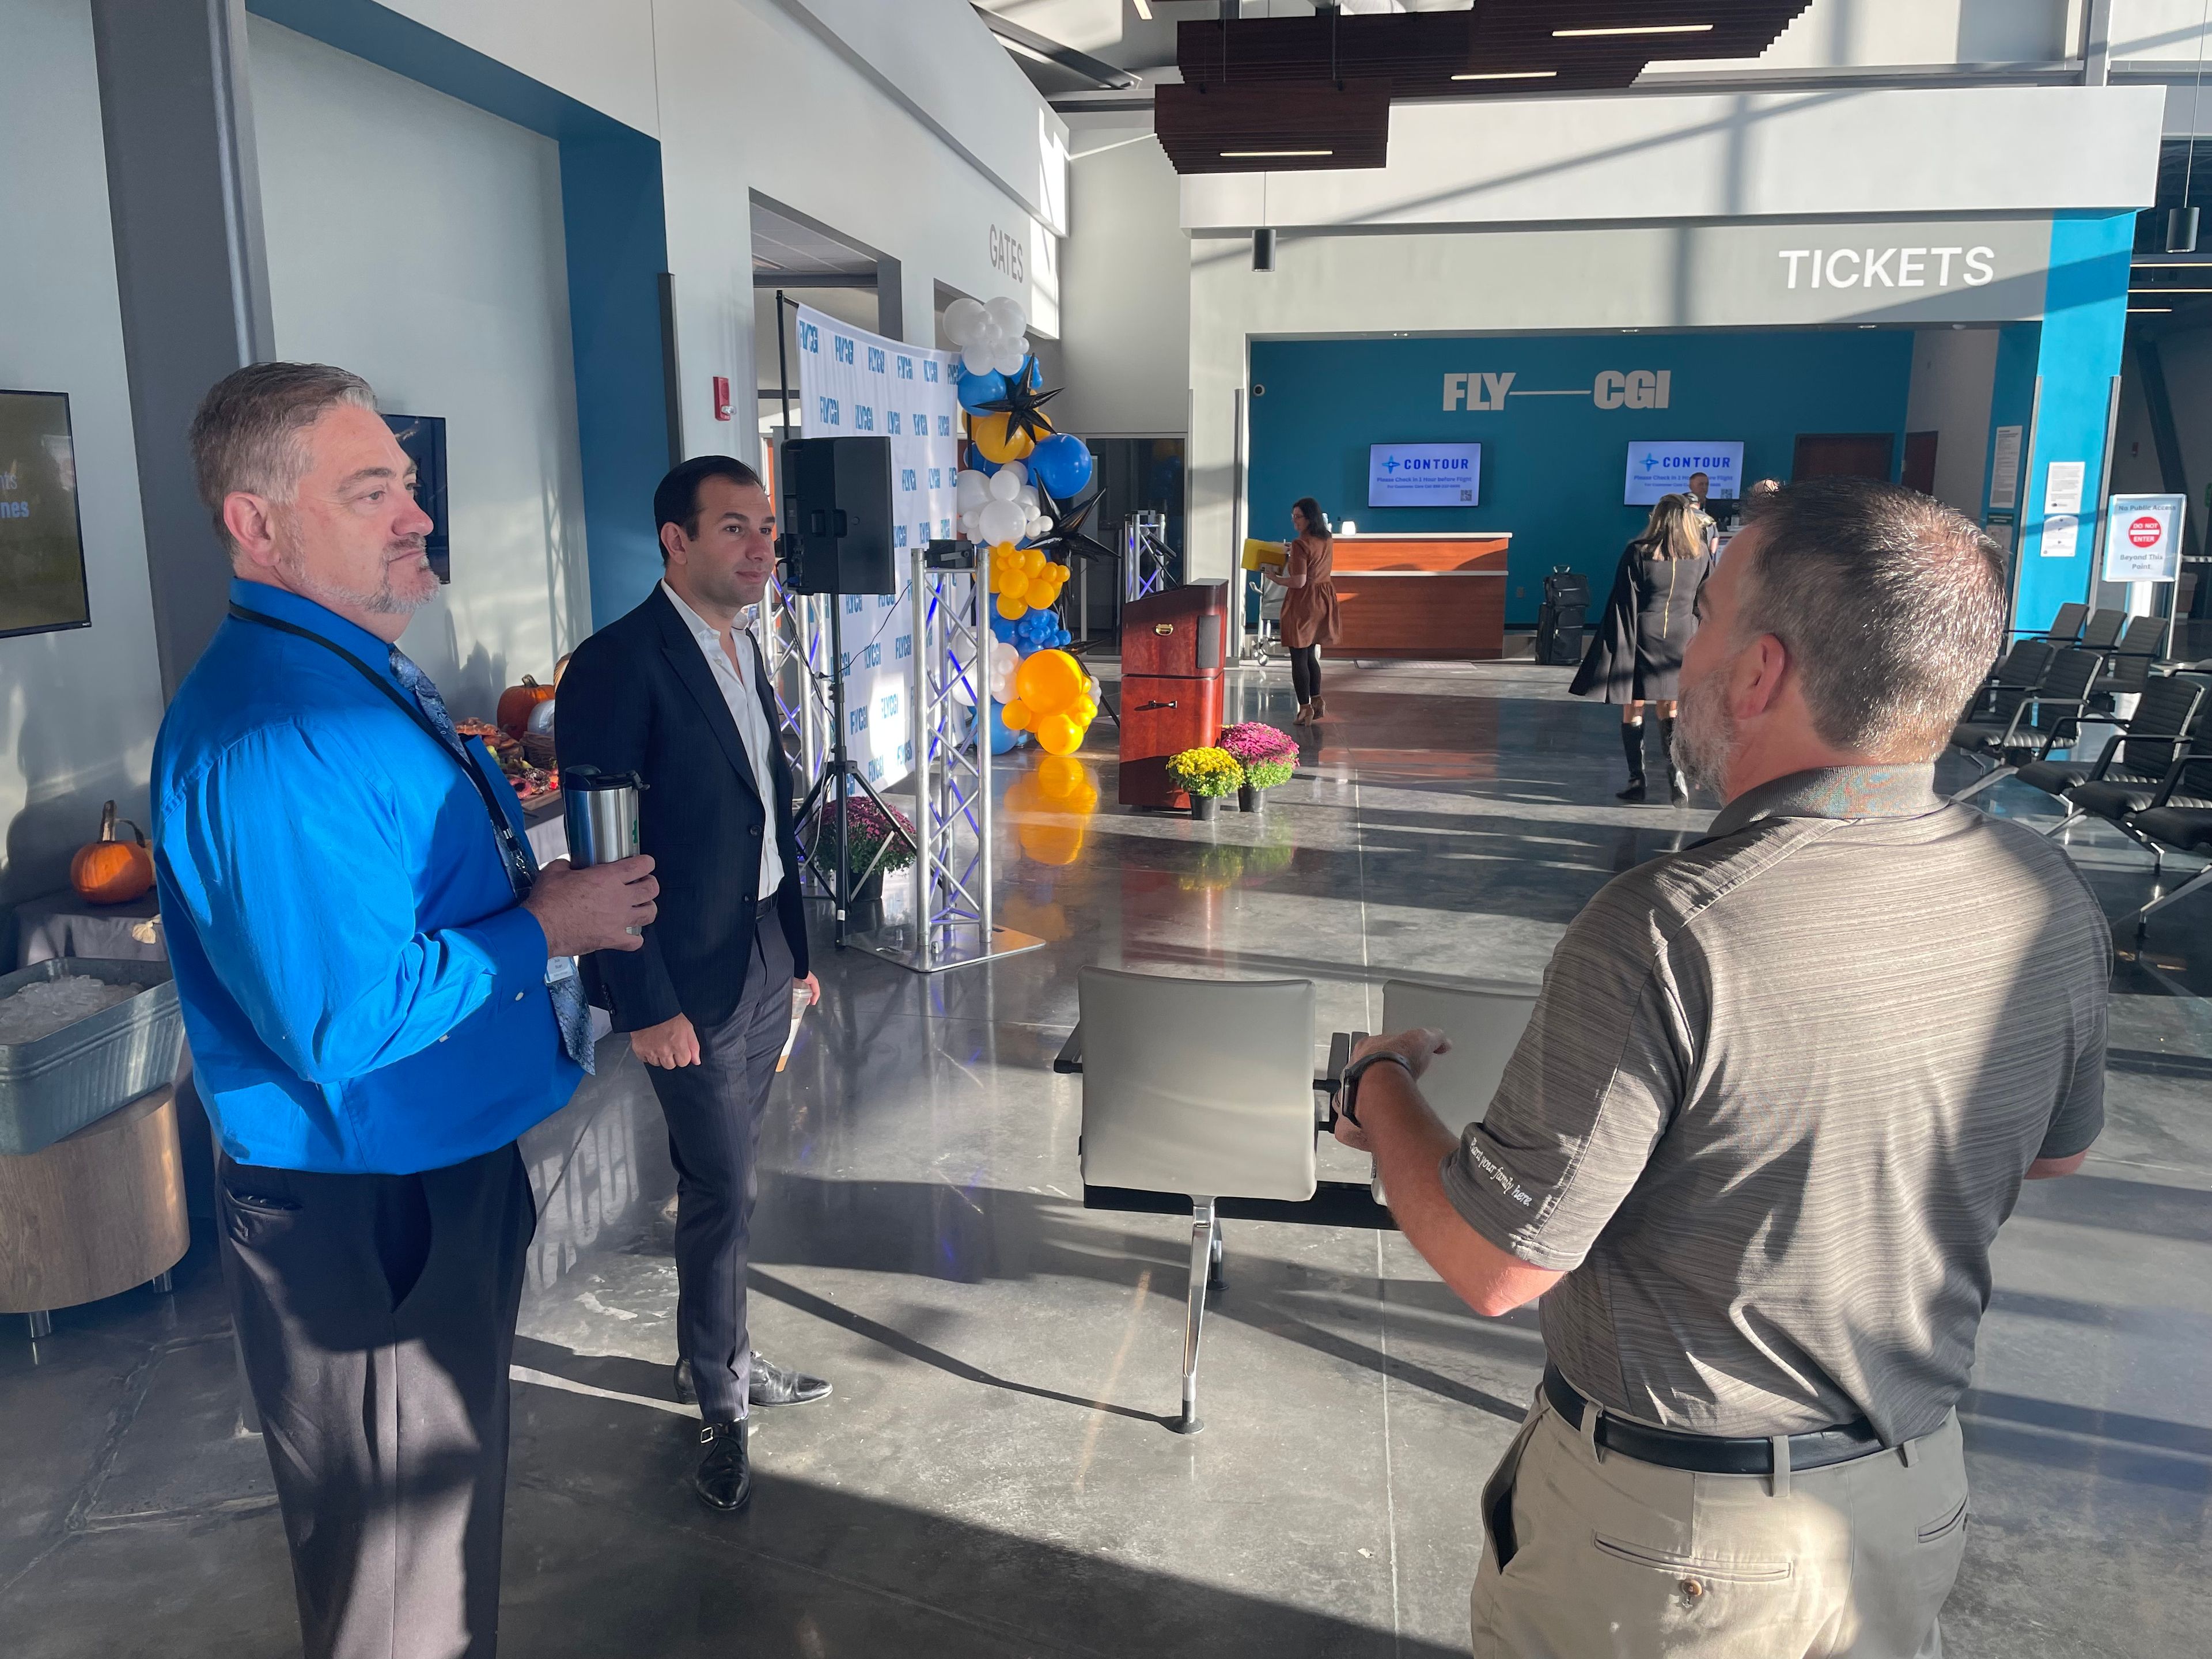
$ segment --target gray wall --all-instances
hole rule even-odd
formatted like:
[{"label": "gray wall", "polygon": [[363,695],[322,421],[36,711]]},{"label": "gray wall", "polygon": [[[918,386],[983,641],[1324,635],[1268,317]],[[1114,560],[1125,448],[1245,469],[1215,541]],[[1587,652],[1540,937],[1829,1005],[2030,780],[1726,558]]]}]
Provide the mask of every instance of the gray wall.
[{"label": "gray wall", "polygon": [[1920,329],[1916,335],[1907,414],[1907,430],[1938,432],[1935,495],[1977,520],[1980,516],[1998,335],[1996,329],[1945,328]]},{"label": "gray wall", "polygon": [[5,822],[5,852],[0,852],[0,902],[11,902],[64,884],[70,854],[96,832],[102,800],[120,799],[126,815],[143,822],[152,744],[162,708],[122,340],[89,13],[86,0],[9,0],[5,21],[7,89],[0,106],[0,387],[66,392],[71,399],[93,625],[86,629],[0,640],[0,822]]},{"label": "gray wall", "polygon": [[251,23],[253,95],[276,344],[281,356],[337,362],[368,378],[386,410],[447,418],[453,582],[410,625],[401,644],[438,682],[456,714],[489,716],[500,688],[528,672],[543,679],[590,624],[557,149],[554,142],[257,17]]},{"label": "gray wall", "polygon": [[1062,337],[1066,389],[1050,412],[1068,430],[1089,435],[1181,434],[1188,424],[1190,280],[1190,240],[1180,228],[1178,178],[1148,129],[1085,128],[1072,135],[1070,234],[1062,253]]}]

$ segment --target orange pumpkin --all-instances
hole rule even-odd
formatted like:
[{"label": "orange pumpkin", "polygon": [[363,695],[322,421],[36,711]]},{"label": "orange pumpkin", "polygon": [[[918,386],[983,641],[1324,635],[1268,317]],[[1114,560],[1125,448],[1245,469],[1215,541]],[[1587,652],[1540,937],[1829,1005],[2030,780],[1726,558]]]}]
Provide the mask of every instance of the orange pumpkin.
[{"label": "orange pumpkin", "polygon": [[71,860],[71,885],[80,896],[94,903],[116,903],[137,899],[154,885],[155,870],[151,852],[142,830],[125,819],[134,840],[127,842],[118,839],[116,802],[105,803],[99,840],[79,849]]},{"label": "orange pumpkin", "polygon": [[526,731],[530,714],[537,704],[552,699],[556,695],[555,686],[541,686],[533,678],[526,674],[520,685],[505,689],[499,700],[496,713],[496,724],[511,736],[520,738]]}]

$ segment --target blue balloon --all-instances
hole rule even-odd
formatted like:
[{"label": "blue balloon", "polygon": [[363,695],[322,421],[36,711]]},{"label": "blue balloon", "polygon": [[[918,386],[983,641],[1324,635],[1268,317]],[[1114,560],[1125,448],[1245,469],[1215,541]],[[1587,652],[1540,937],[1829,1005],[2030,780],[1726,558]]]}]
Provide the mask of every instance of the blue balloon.
[{"label": "blue balloon", "polygon": [[1002,717],[1002,705],[994,700],[989,705],[988,739],[991,753],[1005,754],[1017,747],[1021,735],[1005,726]]},{"label": "blue balloon", "polygon": [[956,392],[961,407],[971,412],[980,411],[985,404],[1005,399],[1007,391],[1006,376],[993,370],[978,374],[969,374],[956,365]]},{"label": "blue balloon", "polygon": [[990,630],[996,639],[1007,642],[1014,642],[1018,636],[1018,623],[998,614],[994,611],[990,621]]},{"label": "blue balloon", "polygon": [[1095,469],[1094,457],[1080,439],[1071,434],[1058,433],[1040,441],[1027,460],[1032,477],[1048,495],[1065,501],[1079,493],[1091,481]]}]

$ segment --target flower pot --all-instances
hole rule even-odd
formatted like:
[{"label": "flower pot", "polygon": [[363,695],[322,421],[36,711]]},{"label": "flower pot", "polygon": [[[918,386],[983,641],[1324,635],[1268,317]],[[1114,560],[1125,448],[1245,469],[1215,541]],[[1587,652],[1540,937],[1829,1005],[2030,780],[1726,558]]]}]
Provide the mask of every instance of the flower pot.
[{"label": "flower pot", "polygon": [[1200,822],[1211,822],[1215,819],[1219,798],[1194,795],[1191,798],[1191,813],[1194,820]]},{"label": "flower pot", "polygon": [[1248,784],[1239,786],[1238,799],[1239,810],[1243,813],[1260,814],[1264,809],[1264,791]]},{"label": "flower pot", "polygon": [[847,927],[849,932],[869,932],[883,926],[883,873],[879,869],[854,888],[847,911]]}]

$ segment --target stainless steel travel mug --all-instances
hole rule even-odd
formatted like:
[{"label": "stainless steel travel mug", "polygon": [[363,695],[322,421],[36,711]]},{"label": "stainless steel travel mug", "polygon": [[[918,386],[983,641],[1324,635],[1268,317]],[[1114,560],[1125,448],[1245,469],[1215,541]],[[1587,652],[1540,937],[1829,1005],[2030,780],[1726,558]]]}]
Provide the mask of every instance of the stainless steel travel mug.
[{"label": "stainless steel travel mug", "polygon": [[578,765],[562,769],[561,781],[569,860],[574,867],[583,868],[628,858],[640,851],[640,793],[643,786],[635,773],[603,773],[594,767]]}]

